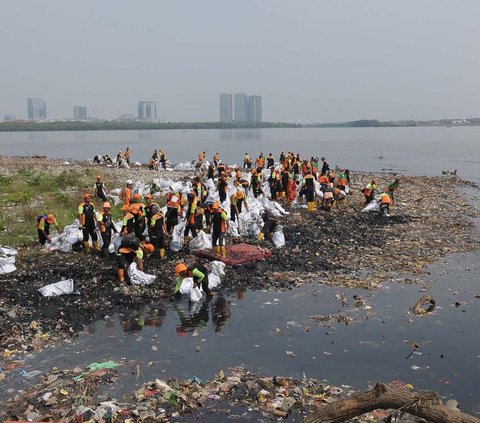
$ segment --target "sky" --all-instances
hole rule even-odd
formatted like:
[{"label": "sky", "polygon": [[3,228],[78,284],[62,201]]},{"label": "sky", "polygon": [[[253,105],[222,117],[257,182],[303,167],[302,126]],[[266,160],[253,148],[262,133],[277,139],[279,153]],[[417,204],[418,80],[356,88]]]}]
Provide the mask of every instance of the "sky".
[{"label": "sky", "polygon": [[476,0],[240,0],[82,0],[0,0],[0,121],[7,112],[26,119],[26,97],[46,97],[49,118],[71,118],[74,105],[86,105],[91,116],[110,119],[126,114],[136,114],[138,100],[157,100],[159,117],[167,121],[219,121],[218,94],[224,92],[262,95],[264,121],[282,121],[296,119],[330,122],[377,118],[381,120],[480,117],[480,1]]}]

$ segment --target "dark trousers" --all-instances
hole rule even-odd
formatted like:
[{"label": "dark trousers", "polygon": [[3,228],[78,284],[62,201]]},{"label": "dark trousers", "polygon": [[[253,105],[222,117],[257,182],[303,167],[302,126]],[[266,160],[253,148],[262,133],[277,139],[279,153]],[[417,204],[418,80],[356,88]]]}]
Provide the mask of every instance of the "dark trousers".
[{"label": "dark trousers", "polygon": [[[39,229],[37,229],[39,239],[39,243],[42,245],[46,244],[47,238],[44,234],[44,232]],[[49,235],[49,229],[45,229],[45,232],[48,237]]]},{"label": "dark trousers", "polygon": [[94,241],[96,242],[98,238],[97,235],[95,225],[85,225],[83,231],[82,229],[83,237],[83,242],[88,242],[90,237],[91,237],[92,241]]},{"label": "dark trousers", "polygon": [[212,244],[213,246],[217,246],[217,244],[222,247],[224,246],[224,233],[220,232],[218,232],[214,230],[212,234]]},{"label": "dark trousers", "polygon": [[108,253],[105,253],[105,250],[108,251],[110,245],[112,234],[112,232],[110,231],[104,231],[106,232],[101,232],[101,236],[103,244],[102,247],[102,251],[103,249],[105,255],[106,254]]}]

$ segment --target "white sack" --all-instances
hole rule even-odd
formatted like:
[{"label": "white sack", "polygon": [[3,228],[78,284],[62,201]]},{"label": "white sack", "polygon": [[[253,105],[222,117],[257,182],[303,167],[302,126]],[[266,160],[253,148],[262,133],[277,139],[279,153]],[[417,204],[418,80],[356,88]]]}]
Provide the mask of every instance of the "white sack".
[{"label": "white sack", "polygon": [[379,212],[380,210],[380,203],[375,200],[374,200],[365,207],[362,211],[362,213],[373,212]]},{"label": "white sack", "polygon": [[181,285],[179,290],[181,294],[189,294],[194,284],[193,278],[189,277],[188,278],[184,278]]},{"label": "white sack", "polygon": [[200,250],[211,249],[212,247],[212,242],[211,235],[204,233],[206,232],[200,231],[195,238],[192,239],[189,244],[189,249],[190,251],[195,250]]},{"label": "white sack", "polygon": [[65,294],[69,294],[73,293],[74,287],[73,279],[64,280],[51,284],[47,285],[43,287],[38,290],[44,297],[59,296]]},{"label": "white sack", "polygon": [[190,300],[193,302],[197,302],[201,300],[202,298],[202,291],[201,287],[198,287],[196,286],[192,288],[190,292]]},{"label": "white sack", "polygon": [[285,239],[282,228],[280,228],[276,230],[272,236],[272,240],[276,248],[280,248],[285,246]]},{"label": "white sack", "polygon": [[129,267],[127,271],[127,273],[130,279],[130,282],[135,285],[148,285],[152,284],[155,280],[157,276],[153,275],[147,274],[142,271],[139,270],[136,262],[132,262]]},{"label": "white sack", "polygon": [[186,223],[182,221],[174,227],[172,238],[172,240],[170,244],[170,250],[174,252],[177,252],[181,250],[183,246],[183,240],[185,227]]}]

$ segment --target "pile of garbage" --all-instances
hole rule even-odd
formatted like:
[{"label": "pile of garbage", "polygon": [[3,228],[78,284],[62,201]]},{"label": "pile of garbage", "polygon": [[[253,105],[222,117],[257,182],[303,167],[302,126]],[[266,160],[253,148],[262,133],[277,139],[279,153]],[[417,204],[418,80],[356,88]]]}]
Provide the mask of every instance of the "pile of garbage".
[{"label": "pile of garbage", "polygon": [[[112,421],[122,422],[133,421],[172,421],[184,413],[193,413],[207,406],[210,413],[226,403],[243,407],[249,411],[252,416],[271,418],[286,417],[290,415],[306,415],[313,411],[319,403],[329,403],[346,397],[356,392],[351,386],[336,387],[315,379],[298,379],[278,376],[262,377],[250,372],[243,368],[232,368],[227,376],[221,369],[212,381],[204,382],[196,377],[184,381],[173,378],[145,383],[141,388],[120,400],[112,399],[100,402],[95,400],[100,389],[104,393],[118,381],[121,364],[110,361],[102,363],[93,363],[85,370],[78,368],[68,371],[53,370],[36,386],[6,401],[0,413],[1,420],[70,421],[68,420],[97,422]],[[369,415],[364,415],[360,421],[368,421]],[[111,394],[101,396],[115,398]]]}]

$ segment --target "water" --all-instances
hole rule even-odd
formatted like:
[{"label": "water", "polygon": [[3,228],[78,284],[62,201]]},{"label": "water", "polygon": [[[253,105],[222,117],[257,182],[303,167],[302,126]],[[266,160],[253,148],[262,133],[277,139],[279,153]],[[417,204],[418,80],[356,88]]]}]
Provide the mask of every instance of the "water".
[{"label": "water", "polygon": [[[220,369],[243,365],[261,375],[280,375],[326,379],[337,386],[345,384],[364,389],[376,382],[388,382],[399,379],[414,385],[415,389],[425,389],[439,392],[445,398],[456,398],[465,412],[480,413],[477,387],[480,374],[480,350],[478,346],[478,329],[480,322],[480,299],[474,298],[479,291],[480,265],[477,254],[452,255],[442,264],[427,269],[430,273],[425,279],[430,289],[427,293],[438,301],[434,312],[424,317],[409,316],[408,310],[425,293],[420,292],[421,286],[386,284],[374,291],[329,288],[318,284],[309,284],[284,292],[246,292],[244,296],[220,294],[190,310],[187,301],[156,303],[139,310],[128,310],[90,325],[73,342],[48,349],[26,360],[24,370],[83,367],[94,361],[115,360],[128,360],[117,383],[106,388],[115,398],[137,389],[145,381],[170,377],[211,379]],[[341,313],[353,317],[352,323],[317,323],[308,316]],[[5,388],[22,386],[24,379],[15,373],[6,383]],[[352,297],[356,294],[362,297],[371,310],[353,305]],[[336,292],[344,292],[350,304],[343,306],[335,297]],[[412,350],[403,340],[409,340],[419,344],[419,353],[410,354]],[[137,363],[141,372],[137,380]],[[292,351],[296,357],[291,357],[286,351]]]},{"label": "water", "polygon": [[270,151],[277,157],[281,151],[293,150],[305,156],[326,156],[330,164],[357,170],[379,171],[386,169],[405,174],[438,175],[443,170],[457,169],[463,178],[480,182],[480,127],[369,128],[313,128],[212,130],[77,131],[65,132],[26,132],[0,133],[0,155],[44,155],[55,158],[90,159],[95,155],[108,153],[113,157],[128,146],[132,149],[132,160],[146,162],[156,147],[165,150],[170,160],[175,163],[194,159],[200,151],[205,150],[210,160],[214,152],[219,152],[221,159],[228,163],[240,163],[246,151],[254,158],[261,150],[267,155]]}]

